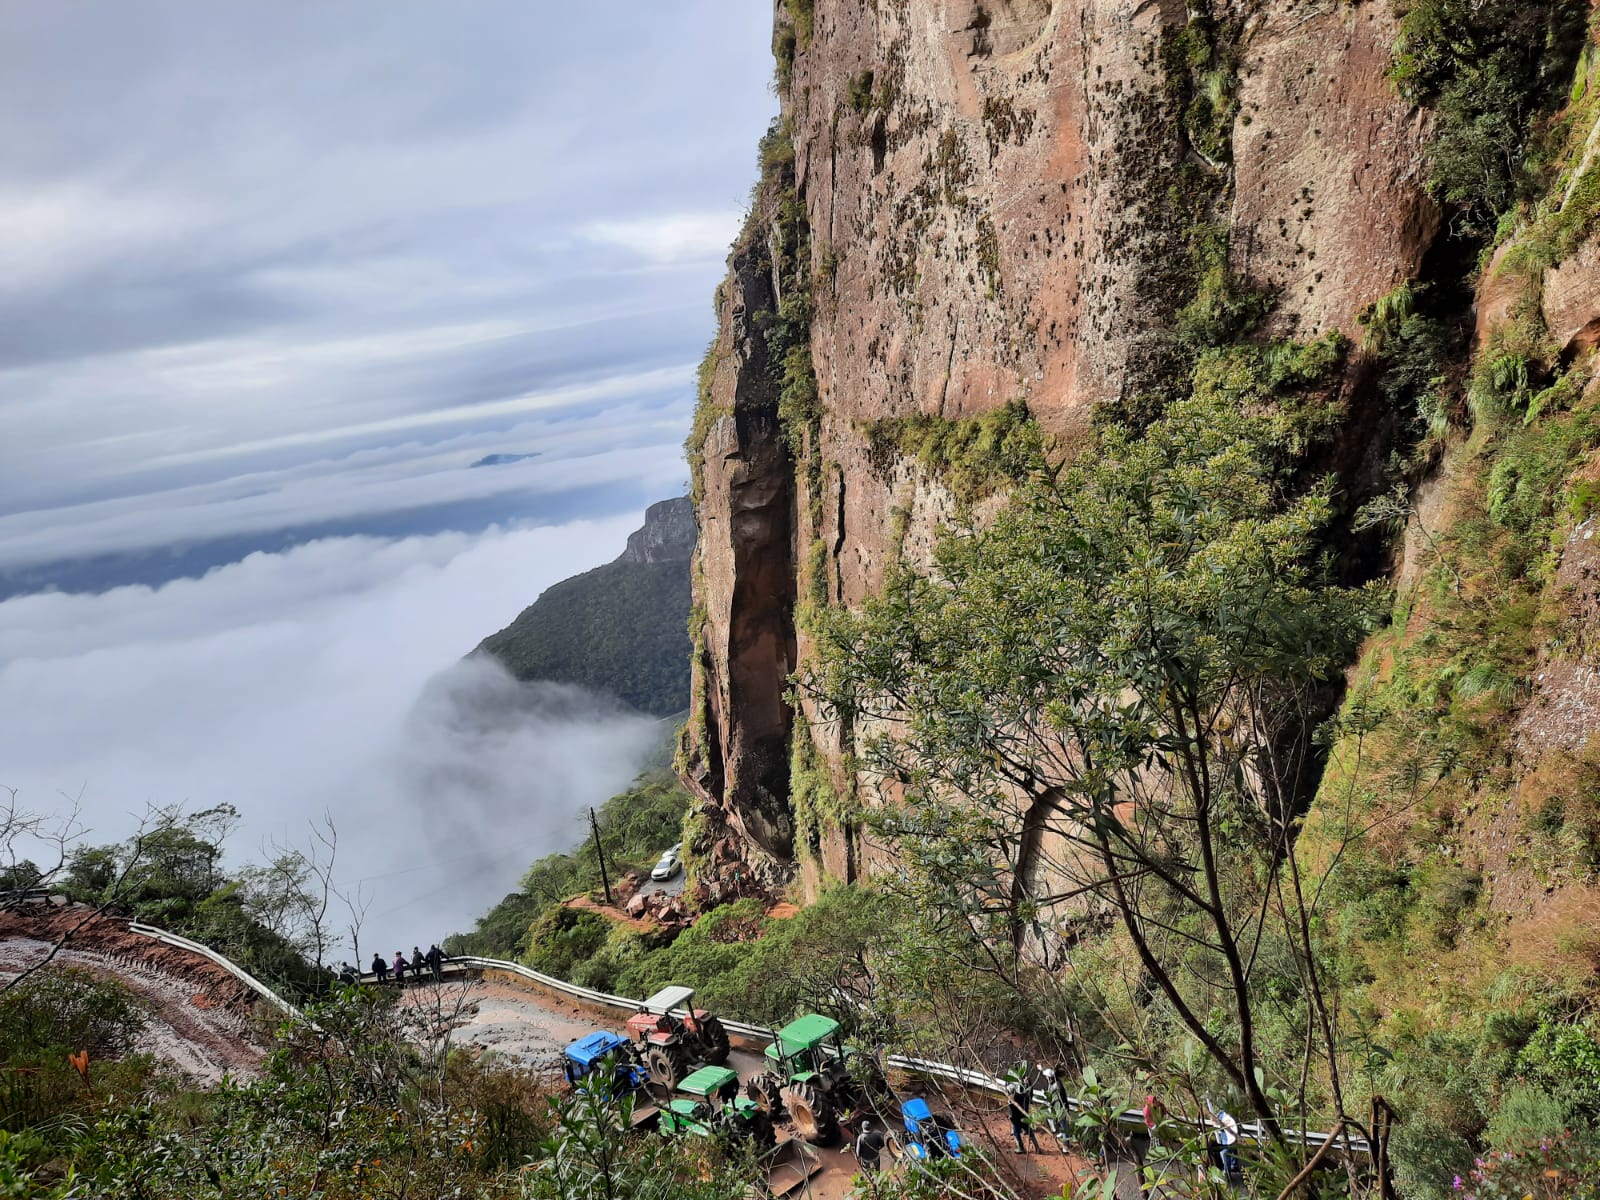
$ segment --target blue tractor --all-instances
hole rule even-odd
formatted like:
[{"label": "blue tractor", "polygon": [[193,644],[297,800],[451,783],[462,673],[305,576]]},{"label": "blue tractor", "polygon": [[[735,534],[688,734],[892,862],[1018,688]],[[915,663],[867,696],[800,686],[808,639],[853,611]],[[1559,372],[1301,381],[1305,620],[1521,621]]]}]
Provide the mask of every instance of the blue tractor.
[{"label": "blue tractor", "polygon": [[646,1073],[637,1060],[635,1049],[628,1038],[609,1031],[596,1031],[568,1045],[564,1052],[563,1072],[568,1082],[575,1087],[592,1086],[591,1076],[608,1061],[612,1064],[612,1075],[608,1085],[611,1094],[620,1094],[635,1091],[647,1080]]},{"label": "blue tractor", "polygon": [[925,1099],[916,1097],[903,1102],[902,1113],[906,1137],[906,1151],[912,1159],[920,1161],[946,1157],[960,1157],[963,1145],[962,1136],[947,1115],[932,1113]]}]

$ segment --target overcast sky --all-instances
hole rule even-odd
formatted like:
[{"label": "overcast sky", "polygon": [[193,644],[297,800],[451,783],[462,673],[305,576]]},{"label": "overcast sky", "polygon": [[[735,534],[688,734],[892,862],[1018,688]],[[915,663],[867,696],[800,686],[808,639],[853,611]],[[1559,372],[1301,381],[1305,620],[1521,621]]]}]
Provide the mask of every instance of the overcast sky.
[{"label": "overcast sky", "polygon": [[[430,802],[393,779],[394,746],[417,750],[416,711],[438,705],[439,674],[554,581],[615,556],[646,503],[681,492],[694,365],[713,331],[711,296],[753,180],[756,141],[773,113],[768,6],[743,0],[611,4],[101,3],[0,5],[0,598],[0,742],[0,779],[40,805],[78,794],[101,832],[144,802],[239,803],[250,835],[285,829],[345,794],[347,816]],[[569,728],[559,739],[570,759],[501,730],[506,777],[476,782],[515,814],[519,772],[572,782],[527,809],[573,811],[626,781],[636,750],[633,725],[605,718],[619,751],[606,763]],[[428,856],[430,846],[364,845],[396,870]],[[548,846],[531,837],[509,853],[508,881]],[[504,466],[469,466],[492,453],[534,456]]]}]

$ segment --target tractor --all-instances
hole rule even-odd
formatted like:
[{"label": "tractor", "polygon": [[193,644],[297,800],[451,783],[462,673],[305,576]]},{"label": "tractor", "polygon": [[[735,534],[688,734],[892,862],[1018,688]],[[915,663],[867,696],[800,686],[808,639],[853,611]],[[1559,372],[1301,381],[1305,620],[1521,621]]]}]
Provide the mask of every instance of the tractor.
[{"label": "tractor", "polygon": [[[627,1025],[651,1081],[669,1091],[674,1090],[694,1066],[707,1063],[717,1065],[725,1063],[730,1051],[729,1036],[721,1021],[706,1010],[688,1008],[695,992],[688,987],[670,987],[661,990],[643,1002],[639,1011],[629,1019]],[[674,1010],[684,1010],[685,1016],[676,1016]]]},{"label": "tractor", "polygon": [[771,1148],[776,1140],[770,1116],[749,1099],[739,1094],[739,1081],[735,1072],[725,1067],[707,1066],[696,1071],[682,1081],[678,1089],[681,1095],[670,1100],[661,1110],[660,1127],[664,1134],[688,1133],[695,1136],[708,1137],[721,1133],[752,1139],[761,1147]]},{"label": "tractor", "polygon": [[915,1097],[906,1101],[902,1107],[902,1115],[906,1137],[905,1142],[906,1151],[913,1159],[926,1160],[947,1157],[960,1157],[965,1141],[948,1116],[932,1113],[926,1099]]},{"label": "tractor", "polygon": [[812,1143],[824,1142],[836,1131],[838,1111],[857,1100],[861,1088],[851,1075],[844,1048],[838,1037],[839,1022],[819,1014],[811,1014],[795,1020],[777,1032],[776,1038],[765,1052],[769,1069],[747,1083],[747,1096],[769,1115],[786,1108],[800,1136]]},{"label": "tractor", "polygon": [[612,1077],[609,1084],[610,1093],[615,1095],[634,1091],[644,1083],[646,1074],[638,1062],[636,1049],[628,1039],[609,1031],[595,1031],[567,1046],[563,1053],[563,1072],[569,1084],[576,1088],[592,1086],[589,1078],[607,1061],[612,1062]]}]

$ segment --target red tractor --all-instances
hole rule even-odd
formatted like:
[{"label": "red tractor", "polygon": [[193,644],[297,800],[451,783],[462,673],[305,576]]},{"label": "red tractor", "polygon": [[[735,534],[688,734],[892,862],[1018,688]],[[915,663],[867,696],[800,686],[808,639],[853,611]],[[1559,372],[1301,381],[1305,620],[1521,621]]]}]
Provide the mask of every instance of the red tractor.
[{"label": "red tractor", "polygon": [[703,1064],[723,1064],[729,1055],[730,1043],[726,1029],[718,1018],[705,1010],[689,1008],[694,994],[693,989],[685,987],[667,987],[644,1001],[640,1009],[627,1023],[629,1035],[636,1043],[651,1081],[671,1091],[697,1066]]}]

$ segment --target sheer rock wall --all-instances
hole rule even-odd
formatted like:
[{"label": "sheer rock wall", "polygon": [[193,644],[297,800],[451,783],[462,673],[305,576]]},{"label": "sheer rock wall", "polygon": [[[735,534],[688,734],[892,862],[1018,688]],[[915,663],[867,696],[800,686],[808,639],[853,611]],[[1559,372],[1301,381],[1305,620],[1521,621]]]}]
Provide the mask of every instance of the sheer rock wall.
[{"label": "sheer rock wall", "polygon": [[[1358,337],[1361,310],[1418,271],[1438,220],[1422,190],[1425,119],[1384,78],[1395,31],[1389,4],[1265,0],[1216,14],[1236,32],[1227,85],[1237,99],[1231,161],[1212,161],[1194,146],[1170,49],[1192,19],[1184,0],[813,0],[809,36],[794,27],[789,2],[776,5],[777,29],[797,43],[781,99],[795,149],[795,181],[810,227],[811,347],[822,414],[803,471],[782,435],[774,377],[752,317],[777,305],[770,261],[747,246],[730,260],[712,379],[702,401],[710,432],[690,453],[703,477],[698,506],[696,706],[684,759],[686,780],[746,840],[751,860],[776,879],[804,860],[812,874],[849,878],[862,863],[848,830],[829,828],[799,845],[787,788],[794,716],[785,695],[790,674],[809,648],[793,617],[797,596],[850,606],[875,590],[897,554],[925,563],[938,525],[955,511],[952,494],[916,462],[874,448],[866,427],[880,418],[917,414],[953,419],[989,412],[1018,398],[1067,454],[1095,407],[1136,397],[1170,361],[1174,316],[1193,291],[1194,224],[1203,218],[1225,227],[1233,271],[1278,294],[1268,333],[1306,338],[1334,328]],[[850,791],[842,745],[809,731],[837,790]],[[1198,216],[1181,202],[1197,183],[1214,201]]]}]

